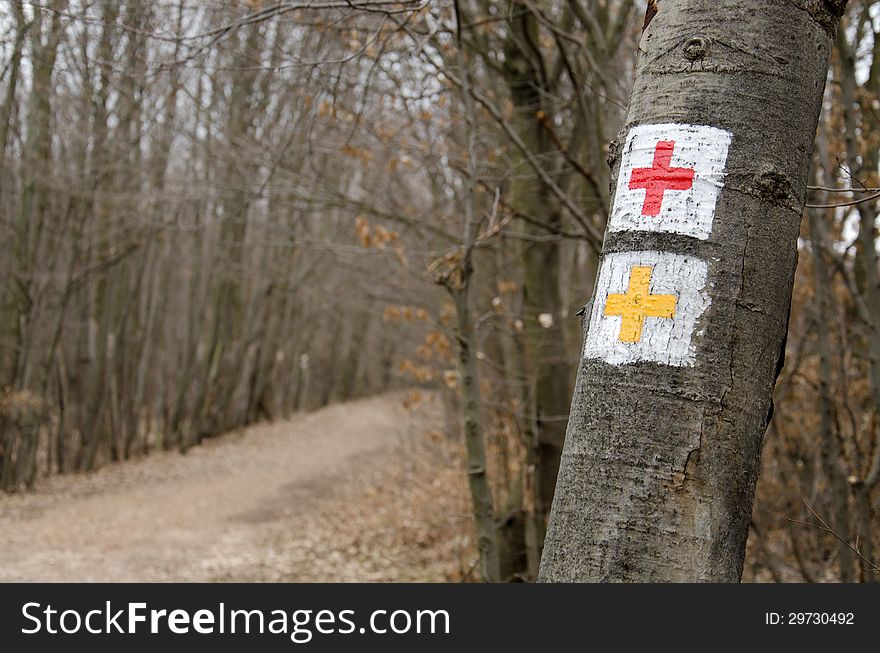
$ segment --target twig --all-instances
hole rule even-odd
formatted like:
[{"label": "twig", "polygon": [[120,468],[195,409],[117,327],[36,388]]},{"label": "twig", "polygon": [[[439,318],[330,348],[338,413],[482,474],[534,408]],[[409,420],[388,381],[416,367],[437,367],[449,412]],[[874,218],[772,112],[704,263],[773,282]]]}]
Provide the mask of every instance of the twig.
[{"label": "twig", "polygon": [[807,203],[805,207],[812,208],[832,209],[834,208],[852,206],[871,201],[880,198],[880,191],[869,196],[851,200],[851,201],[835,204],[815,204]]},{"label": "twig", "polygon": [[880,188],[876,187],[872,188],[867,187],[863,188],[844,188],[832,187],[817,185],[809,185],[807,189],[815,191],[843,193],[858,192],[880,192]]},{"label": "twig", "polygon": [[870,567],[870,571],[876,573],[880,573],[880,568],[873,562],[862,555],[858,548],[842,538],[829,526],[806,500],[802,499],[803,503],[819,522],[818,524],[796,520],[786,517],[786,520],[792,523],[812,527],[826,532],[832,535],[849,549],[865,563]]}]

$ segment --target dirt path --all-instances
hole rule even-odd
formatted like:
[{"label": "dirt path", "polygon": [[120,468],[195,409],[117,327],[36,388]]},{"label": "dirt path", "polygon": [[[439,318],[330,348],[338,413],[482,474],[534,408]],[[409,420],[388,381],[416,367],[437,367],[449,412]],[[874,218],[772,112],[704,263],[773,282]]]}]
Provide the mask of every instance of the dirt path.
[{"label": "dirt path", "polygon": [[92,475],[51,478],[30,495],[0,496],[0,581],[179,581],[439,580],[459,578],[468,546],[466,504],[458,491],[458,466],[447,442],[430,432],[443,426],[442,410],[438,398],[427,396],[416,410],[405,409],[399,393],[333,406],[283,422],[254,426],[241,433],[227,434],[185,454],[158,453],[141,460],[107,467]]}]

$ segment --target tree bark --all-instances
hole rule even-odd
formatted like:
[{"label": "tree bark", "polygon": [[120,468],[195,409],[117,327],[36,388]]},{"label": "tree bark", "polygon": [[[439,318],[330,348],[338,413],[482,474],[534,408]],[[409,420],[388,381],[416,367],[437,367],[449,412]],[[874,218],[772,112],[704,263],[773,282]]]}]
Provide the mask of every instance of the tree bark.
[{"label": "tree bark", "polygon": [[809,218],[814,284],[814,297],[816,316],[816,334],[819,363],[818,392],[820,449],[823,469],[828,476],[832,515],[830,520],[835,532],[840,538],[837,543],[841,582],[853,582],[852,570],[853,558],[849,545],[851,539],[849,519],[849,490],[844,460],[834,422],[834,399],[833,395],[832,348],[828,325],[824,317],[831,314],[831,292],[830,277],[821,247],[823,241],[820,219],[815,210],[809,210]]},{"label": "tree bark", "polygon": [[462,77],[461,97],[465,123],[466,167],[464,176],[465,186],[462,200],[464,217],[462,246],[459,256],[450,268],[435,274],[435,280],[447,289],[455,306],[456,316],[455,334],[457,343],[458,368],[461,385],[461,417],[465,443],[467,471],[472,502],[476,538],[480,559],[481,576],[484,581],[495,582],[502,580],[502,565],[492,489],[488,473],[484,431],[481,413],[481,393],[478,372],[476,335],[473,316],[471,286],[474,270],[472,259],[478,226],[476,204],[477,127],[474,100],[470,94],[471,82],[471,63],[462,45],[461,17],[457,1],[455,7],[459,61]]},{"label": "tree bark", "polygon": [[[561,208],[546,183],[529,175],[521,176],[512,183],[512,204],[526,216],[541,216],[542,226],[523,221],[523,232],[538,238],[524,244],[521,256],[523,275],[523,312],[525,319],[526,361],[529,366],[536,417],[534,425],[537,437],[535,510],[540,521],[544,520],[552,500],[564,440],[572,369],[568,358],[562,319],[562,300],[560,288],[561,246],[557,240],[541,241],[537,239],[562,226]],[[548,158],[553,149],[541,120],[549,111],[542,100],[542,94],[547,94],[546,65],[538,47],[538,27],[535,15],[524,11],[515,1],[510,6],[509,32],[505,44],[505,78],[510,91],[519,136],[529,151]]]},{"label": "tree bark", "polygon": [[[615,364],[584,355],[581,364],[540,573],[543,581],[738,581],[741,575],[763,436],[772,412],[771,392],[782,361],[808,171],[833,37],[846,2],[825,0],[664,0],[641,38],[637,74],[625,127],[672,123],[717,127],[732,134],[723,182],[708,234],[703,237],[656,231],[608,231],[603,246],[603,270],[612,254],[636,252],[703,262],[706,277],[699,290],[708,299],[691,332],[690,362],[676,366],[642,360]],[[611,154],[615,178],[619,170],[620,143]],[[593,300],[602,308],[609,296],[598,293],[602,271]]]},{"label": "tree bark", "polygon": [[[873,57],[869,76],[858,93],[856,78],[856,56],[846,37],[845,29],[840,31],[837,40],[840,94],[848,169],[852,186],[867,185],[875,188],[879,180],[880,152],[871,144],[877,141],[877,124],[873,109],[864,106],[875,98],[880,90],[880,39],[875,40]],[[866,308],[864,318],[871,334],[867,339],[868,378],[875,406],[880,408],[880,272],[876,247],[876,229],[877,207],[875,202],[861,202],[856,207],[859,218],[859,231],[856,250],[856,261],[857,276],[861,283],[853,290],[861,296],[857,299]],[[880,480],[880,424],[875,417],[873,421],[873,445],[868,451],[873,451],[864,467],[863,475],[853,485],[858,523],[858,539],[863,580],[874,583],[878,576],[864,561],[873,560],[874,548],[870,517],[871,494]],[[860,142],[867,143],[867,147],[860,148]]]}]

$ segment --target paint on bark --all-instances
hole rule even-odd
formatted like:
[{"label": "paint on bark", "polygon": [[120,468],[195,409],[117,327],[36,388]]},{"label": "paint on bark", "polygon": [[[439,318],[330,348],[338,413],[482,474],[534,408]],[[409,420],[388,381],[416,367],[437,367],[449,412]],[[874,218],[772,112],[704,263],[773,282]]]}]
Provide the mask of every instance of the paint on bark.
[{"label": "paint on bark", "polygon": [[[711,303],[706,289],[707,263],[694,257],[654,251],[614,252],[605,256],[601,267],[583,355],[617,365],[648,361],[674,366],[693,365],[695,360],[693,336],[703,334],[697,327],[698,321]],[[646,277],[647,292],[643,292],[639,277]]]},{"label": "paint on bark", "polygon": [[724,172],[731,136],[729,132],[711,127],[669,123],[641,125],[631,129],[622,152],[622,160],[608,230],[613,231],[640,230],[675,233],[706,240],[711,235],[716,203],[723,184]]}]

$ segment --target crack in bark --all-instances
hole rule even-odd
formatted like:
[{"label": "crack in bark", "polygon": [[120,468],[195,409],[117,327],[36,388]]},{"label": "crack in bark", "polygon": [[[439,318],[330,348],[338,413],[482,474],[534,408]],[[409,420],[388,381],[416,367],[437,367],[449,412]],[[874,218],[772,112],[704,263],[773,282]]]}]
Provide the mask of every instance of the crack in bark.
[{"label": "crack in bark", "polygon": [[[736,75],[748,74],[753,75],[760,75],[788,81],[796,81],[796,78],[773,71],[769,71],[765,69],[753,68],[731,64],[707,64],[703,61],[686,64],[658,66],[646,71],[653,75],[669,75],[687,73],[727,74]],[[698,70],[693,69],[696,63],[701,64]]]},{"label": "crack in bark", "polygon": [[704,418],[700,423],[700,428],[697,445],[688,451],[681,473],[677,473],[673,470],[674,483],[673,484],[674,488],[680,490],[684,487],[688,479],[688,470],[692,458],[695,453],[699,455],[702,447],[705,421],[705,412],[704,414]]}]

